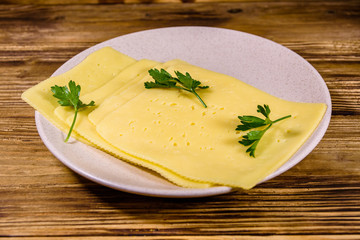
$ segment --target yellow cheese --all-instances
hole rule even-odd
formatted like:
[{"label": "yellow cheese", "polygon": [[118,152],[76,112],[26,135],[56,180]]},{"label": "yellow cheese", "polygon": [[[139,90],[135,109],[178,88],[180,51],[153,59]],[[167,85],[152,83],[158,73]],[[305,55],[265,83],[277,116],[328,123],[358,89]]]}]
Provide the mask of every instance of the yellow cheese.
[{"label": "yellow cheese", "polygon": [[[127,88],[138,85],[144,85],[139,80],[145,76],[148,69],[155,66],[156,62],[148,60],[137,61],[109,47],[105,47],[91,54],[79,64],[72,69],[55,77],[51,77],[43,81],[29,89],[22,94],[22,99],[32,106],[54,125],[67,134],[72,121],[74,112],[72,108],[59,106],[56,98],[52,96],[51,87],[55,85],[62,86],[67,85],[70,80],[74,80],[76,84],[81,85],[81,100],[86,104],[94,99],[96,106],[98,106],[108,97],[114,94],[119,94],[120,88]],[[189,180],[178,175],[158,165],[135,158],[120,151],[102,139],[97,133],[94,126],[88,120],[87,115],[97,107],[90,107],[79,111],[76,128],[72,131],[72,136],[85,143],[102,149],[126,160],[131,159],[131,162],[148,168],[154,170],[173,182],[184,187],[200,188],[209,187],[209,184]]]},{"label": "yellow cheese", "polygon": [[[100,106],[105,99],[115,94],[125,86],[134,82],[138,79],[143,77],[147,72],[147,70],[159,63],[149,60],[144,59],[131,64],[125,68],[118,74],[112,79],[104,78],[109,81],[103,82],[104,79],[102,75],[94,76],[92,80],[96,80],[100,83],[102,82],[103,86],[99,84],[98,88],[88,91],[84,94],[81,95],[81,101],[87,103],[94,100],[96,106],[91,108],[90,112]],[[55,115],[60,119],[64,121],[69,118],[73,119],[74,111],[72,107],[63,107],[58,104],[54,111]],[[85,111],[81,111],[78,113],[84,115]],[[91,69],[85,69],[84,72],[87,72]],[[87,86],[86,82],[83,86]]]},{"label": "yellow cheese", "polygon": [[[216,185],[224,185],[249,189],[274,171],[291,157],[314,131],[326,110],[326,104],[295,103],[279,99],[231,77],[194,66],[179,60],[173,60],[161,65],[149,60],[137,61],[110,48],[106,47],[89,55],[84,61],[69,71],[56,77],[52,77],[42,82],[23,93],[22,98],[62,131],[67,132],[73,119],[73,110],[65,107],[60,107],[50,90],[53,85],[63,86],[68,84],[69,80],[73,80],[82,87],[80,99],[86,103],[94,99],[96,106],[80,110],[72,136],[79,140],[97,147],[122,159],[155,171],[176,184],[186,187],[201,188]],[[236,126],[240,124],[237,115],[259,115],[256,111],[257,105],[268,104],[272,111],[270,116],[273,120],[291,113],[292,117],[273,125],[260,141],[256,151],[256,158],[252,158],[245,152],[246,148],[238,142],[246,132],[235,131]],[[144,82],[152,80],[146,71],[154,67],[167,69],[171,74],[175,70],[189,73],[204,85],[210,85],[209,89],[197,90],[209,107],[205,109],[195,96],[187,92],[174,89],[144,89]]]},{"label": "yellow cheese", "polygon": [[[76,123],[73,132],[82,139],[103,150],[122,159],[141,166],[155,171],[171,181],[181,186],[196,188],[203,188],[211,186],[205,183],[201,183],[197,181],[193,181],[186,179],[171,171],[148,161],[139,159],[131,155],[124,153],[107,142],[99,136],[94,125],[89,121],[88,116],[92,111],[96,111],[96,107],[92,107],[79,111]],[[84,102],[89,102],[94,99],[96,105],[100,108],[112,109],[117,106],[106,102],[102,105],[103,101],[115,94],[118,94],[131,86],[141,86],[143,87],[138,89],[141,91],[145,90],[142,79],[147,75],[147,71],[159,63],[143,59],[127,67],[113,79],[109,81],[99,88],[92,91],[89,91],[80,99]],[[65,123],[68,129],[73,121],[74,113],[73,109],[60,106],[54,110],[54,114]],[[137,91],[131,91],[132,95]],[[99,112],[103,115],[103,110]],[[99,82],[101,77],[99,76]]]},{"label": "yellow cheese", "polygon": [[[144,82],[153,81],[153,80],[150,76],[147,71],[137,75],[138,77],[129,82],[120,88],[112,94],[108,94],[108,97],[104,100],[104,104],[101,104],[96,110],[91,112],[88,117],[91,122],[96,126],[105,116],[114,111],[122,105],[137,96],[141,93],[146,90],[144,87]],[[155,65],[147,69],[153,68],[162,69],[160,68],[166,69],[171,66],[178,64],[188,64],[181,60],[175,59],[162,64]]]},{"label": "yellow cheese", "polygon": [[[97,132],[95,127],[90,122],[87,117],[87,116],[91,110],[87,109],[78,116],[75,128],[78,134],[83,137],[91,143],[102,150],[108,153],[121,159],[131,163],[154,171],[170,181],[178,185],[183,187],[194,188],[206,188],[212,185],[207,183],[191,180],[172,171],[156,163],[141,159],[129,154],[122,151],[100,137]],[[67,124],[70,125],[72,120],[69,117],[67,120]]]},{"label": "yellow cheese", "polygon": [[[194,95],[187,92],[174,89],[148,89],[144,91],[138,90],[140,94],[128,101],[111,98],[111,104],[119,105],[117,109],[107,114],[97,125],[97,132],[107,141],[117,148],[128,154],[163,167],[192,180],[249,189],[274,171],[289,159],[307,139],[315,129],[324,115],[326,108],[325,104],[298,103],[286,101],[270,95],[231,77],[194,66],[179,63],[168,69],[169,73],[174,70],[191,73],[193,78],[201,81],[203,85],[210,85],[209,89],[198,90],[199,94],[207,104],[209,108],[204,108]],[[268,104],[272,111],[270,116],[273,120],[291,113],[292,117],[273,125],[263,137],[256,150],[256,158],[252,158],[245,152],[246,148],[238,142],[245,133],[235,131],[236,126],[240,124],[237,115],[259,115],[256,111],[258,105]]]},{"label": "yellow cheese", "polygon": [[84,60],[74,68],[64,73],[54,77],[51,77],[43,81],[29,89],[22,94],[22,99],[25,101],[38,111],[55,126],[64,132],[68,132],[69,127],[54,116],[53,112],[59,105],[56,98],[52,96],[53,94],[50,90],[51,86],[57,85],[62,86],[67,85],[70,80],[76,81],[76,84],[81,85],[81,95],[83,95],[94,90],[116,76],[123,69],[127,66],[135,62],[136,60],[117,51],[109,47],[105,47],[91,54]]}]

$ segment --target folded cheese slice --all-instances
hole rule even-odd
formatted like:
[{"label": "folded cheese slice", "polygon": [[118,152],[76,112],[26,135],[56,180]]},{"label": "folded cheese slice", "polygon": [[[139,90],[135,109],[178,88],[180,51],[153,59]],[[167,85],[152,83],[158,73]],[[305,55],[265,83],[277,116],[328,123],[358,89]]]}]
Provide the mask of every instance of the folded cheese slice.
[{"label": "folded cheese slice", "polygon": [[[153,163],[184,177],[192,180],[247,189],[251,188],[287,161],[311,135],[321,120],[326,110],[326,105],[321,103],[299,103],[286,101],[270,95],[232,77],[180,62],[168,68],[170,74],[174,71],[189,72],[193,78],[201,81],[203,85],[210,85],[209,89],[198,90],[199,94],[207,104],[208,108],[203,107],[193,94],[175,89],[131,89],[139,93],[135,97],[126,98],[127,93],[133,96],[130,91],[124,91],[122,98],[109,98],[107,104],[118,106],[116,110],[110,111],[98,108],[96,114],[105,116],[98,120],[97,131],[104,139],[115,147],[126,153],[139,159]],[[256,151],[256,158],[251,157],[245,152],[246,148],[238,143],[244,132],[234,131],[239,123],[238,115],[250,115],[261,116],[256,111],[258,105],[268,104],[272,111],[270,117],[276,119],[291,114],[290,118],[275,124],[269,129],[260,142]]]},{"label": "folded cheese slice", "polygon": [[[69,127],[64,122],[57,119],[53,112],[59,105],[56,98],[52,97],[51,86],[55,85],[62,86],[67,85],[70,80],[76,81],[76,84],[81,85],[81,96],[96,89],[101,86],[121,72],[124,68],[136,62],[136,60],[109,47],[106,47],[92,53],[74,68],[60,75],[53,77],[51,77],[37,84],[24,92],[21,97],[25,101],[38,111],[55,126],[64,132],[68,132]],[[82,139],[74,133],[73,135],[80,139]],[[86,142],[84,139],[81,140]]]}]

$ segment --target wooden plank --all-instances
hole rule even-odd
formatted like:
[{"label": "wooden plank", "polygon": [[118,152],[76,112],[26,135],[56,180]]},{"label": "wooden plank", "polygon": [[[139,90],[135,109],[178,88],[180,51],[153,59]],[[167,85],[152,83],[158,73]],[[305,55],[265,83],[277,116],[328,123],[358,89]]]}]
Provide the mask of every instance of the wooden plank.
[{"label": "wooden plank", "polygon": [[[21,4],[26,5],[30,4],[37,5],[83,5],[93,4],[95,5],[116,4],[148,4],[169,3],[204,3],[223,2],[227,2],[231,3],[238,2],[274,2],[271,0],[214,0],[157,0],[30,0],[32,1],[24,0],[3,0],[2,3],[5,4]],[[312,0],[304,0],[301,2],[312,2]],[[292,1],[298,1],[296,0],[286,0],[287,2]],[[333,1],[338,1],[336,0],[330,0]]]},{"label": "wooden plank", "polygon": [[[164,237],[152,236],[124,236],[126,237],[118,236],[114,237],[110,236],[105,237],[103,236],[98,236],[94,237],[90,236],[82,237],[68,237],[65,239],[88,240],[121,240],[125,239],[134,240],[132,239],[141,240],[182,240],[186,239],[197,240],[220,240],[218,239],[227,240],[340,240],[338,239],[347,240],[358,240],[357,236],[345,235],[310,235],[312,236],[304,235],[300,235],[296,236],[292,235],[284,235],[262,236],[241,235],[233,236],[220,235],[216,236],[168,236]],[[21,240],[25,239],[34,240],[32,239],[41,240],[63,240],[63,237],[16,237],[6,238],[5,236],[4,240]]]},{"label": "wooden plank", "polygon": [[352,30],[358,28],[359,10],[358,1],[339,2],[312,2],[305,5],[299,2],[288,2],[256,3],[246,2],[242,3],[184,4],[180,9],[177,4],[135,5],[96,5],[35,6],[31,5],[18,6],[14,5],[0,5],[0,14],[3,32],[0,37],[1,42],[10,42],[20,44],[36,42],[53,43],[57,42],[67,43],[88,42],[94,43],[103,41],[117,36],[136,31],[161,27],[185,25],[197,25],[229,28],[259,35],[281,43],[296,40],[310,42],[316,42],[326,39],[342,43],[345,39],[349,42],[358,42],[360,32]]},{"label": "wooden plank", "polygon": [[[358,240],[358,236],[344,235],[310,235],[312,236],[304,235],[300,235],[296,236],[292,235],[284,235],[262,236],[241,235],[233,236],[220,235],[216,236],[189,236],[185,235],[183,236],[168,236],[164,237],[152,236],[124,236],[126,237],[118,236],[114,237],[110,236],[106,237],[102,236],[90,237],[92,236],[80,237],[68,237],[65,239],[88,240],[121,240],[125,239],[134,240],[132,239],[141,240],[183,240],[187,239],[196,240],[249,240],[340,240]],[[32,239],[41,240],[63,240],[63,237],[16,237],[6,238],[5,236],[4,240],[21,240],[25,239],[34,240]]]}]

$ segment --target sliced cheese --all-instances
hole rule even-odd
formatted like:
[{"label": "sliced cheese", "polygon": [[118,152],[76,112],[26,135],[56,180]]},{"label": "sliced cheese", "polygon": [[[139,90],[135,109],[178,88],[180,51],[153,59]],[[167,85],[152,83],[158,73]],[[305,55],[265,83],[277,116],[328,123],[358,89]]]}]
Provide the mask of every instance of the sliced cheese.
[{"label": "sliced cheese", "polygon": [[[107,141],[120,150],[139,159],[153,163],[192,180],[249,189],[274,171],[289,159],[309,137],[315,129],[324,115],[326,108],[326,104],[299,103],[286,101],[275,97],[231,77],[194,66],[178,63],[167,69],[170,71],[190,72],[193,78],[201,81],[203,85],[210,85],[209,89],[197,90],[209,107],[205,109],[193,94],[175,89],[149,89],[145,91],[137,90],[140,94],[128,101],[113,98],[107,103],[119,106],[115,111],[106,112],[106,116],[97,124],[97,132]],[[246,148],[238,142],[245,133],[235,131],[236,126],[240,124],[237,115],[251,115],[260,116],[256,111],[257,105],[268,104],[272,111],[270,117],[274,119],[291,114],[290,118],[275,124],[269,129],[260,142],[256,151],[256,158],[252,158],[245,152]]]},{"label": "sliced cheese", "polygon": [[[94,111],[89,114],[89,120],[96,126],[105,116],[114,111],[122,105],[128,101],[136,97],[144,91],[147,91],[144,87],[144,83],[148,81],[154,81],[148,73],[148,71],[139,74],[136,78],[124,85],[111,95],[110,95],[104,100],[104,104],[102,104]],[[188,64],[181,60],[175,59],[152,67],[158,69],[164,68],[162,69],[167,69],[172,66],[178,64]]]},{"label": "sliced cheese", "polygon": [[[98,107],[101,107],[104,100],[115,94],[125,86],[128,84],[131,84],[137,80],[143,78],[147,72],[147,70],[158,64],[157,62],[145,59],[143,59],[127,66],[121,72],[111,79],[105,78],[109,81],[103,83],[103,76],[101,75],[94,77],[93,80],[98,80],[99,83],[97,88],[87,92],[81,95],[81,101],[87,103],[94,100],[96,106],[91,108],[90,112],[94,110]],[[66,122],[66,119],[70,118],[72,119],[74,115],[73,107],[63,107],[58,104],[54,111],[55,115],[60,119]],[[84,115],[85,111],[79,111],[79,113]],[[86,73],[89,70],[85,70]],[[88,84],[84,84],[85,86]]]},{"label": "sliced cheese", "polygon": [[135,62],[136,60],[117,51],[109,47],[105,47],[91,54],[80,63],[72,69],[64,73],[54,77],[49,78],[32,87],[24,92],[21,97],[25,101],[38,111],[55,126],[64,132],[68,132],[69,127],[54,116],[53,112],[59,105],[56,98],[52,96],[53,94],[50,89],[53,85],[63,86],[67,85],[70,80],[76,81],[76,84],[81,85],[81,95],[83,95],[94,90],[116,76],[118,74],[127,66]]},{"label": "sliced cheese", "polygon": [[[141,85],[140,92],[145,90],[142,79],[147,75],[147,71],[159,63],[145,59],[136,62],[127,67],[115,77],[98,88],[88,92],[80,98],[85,102],[95,101],[96,107],[88,108],[79,111],[73,132],[82,139],[103,150],[117,157],[130,162],[155,171],[171,181],[181,186],[196,188],[202,188],[209,187],[209,184],[189,180],[161,166],[151,162],[137,158],[131,155],[125,153],[116,148],[111,143],[107,142],[97,133],[96,128],[88,119],[88,115],[98,107],[101,108],[112,109],[117,106],[106,102],[102,105],[103,101],[115,94],[121,94],[122,90],[132,86],[137,86]],[[74,115],[73,109],[59,106],[54,110],[54,114],[67,125],[67,130],[72,123]],[[130,93],[134,94],[135,90]],[[99,82],[101,78],[99,75]]]},{"label": "sliced cheese", "polygon": [[[161,65],[149,60],[137,61],[108,47],[106,47],[91,54],[81,63],[66,73],[47,79],[23,93],[22,98],[37,110],[52,123],[66,133],[73,119],[73,109],[59,106],[50,89],[55,84],[61,86],[67,85],[69,80],[73,80],[82,87],[80,99],[86,103],[94,99],[96,107],[86,108],[79,112],[73,134],[76,139],[92,145],[127,161],[155,171],[176,184],[186,187],[201,188],[216,185],[224,185],[248,189],[254,186],[288,160],[315,130],[326,110],[326,104],[295,103],[279,99],[231,77],[200,68],[179,60],[173,60]],[[268,103],[272,111],[270,116],[273,120],[291,113],[292,117],[273,125],[260,141],[256,151],[256,158],[251,158],[245,151],[247,147],[237,143],[246,132],[235,131],[236,126],[240,124],[237,115],[257,115],[256,106]],[[144,81],[153,81],[146,71],[154,66],[158,68],[163,68],[172,73],[176,71],[191,73],[192,77],[202,82],[203,85],[210,85],[209,89],[199,89],[198,93],[209,106],[205,109],[193,94],[175,89],[144,89]]]}]

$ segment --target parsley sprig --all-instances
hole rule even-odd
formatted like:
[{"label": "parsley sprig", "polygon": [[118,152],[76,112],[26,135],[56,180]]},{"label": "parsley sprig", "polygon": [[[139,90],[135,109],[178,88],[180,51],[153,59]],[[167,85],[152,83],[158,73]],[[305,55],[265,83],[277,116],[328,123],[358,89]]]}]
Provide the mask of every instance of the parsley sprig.
[{"label": "parsley sprig", "polygon": [[88,104],[84,104],[79,98],[80,93],[81,89],[80,85],[76,85],[75,81],[70,80],[68,84],[69,88],[66,86],[58,86],[56,85],[51,87],[51,91],[55,94],[53,94],[54,97],[59,99],[58,103],[62,106],[71,106],[73,107],[75,112],[72,124],[65,140],[66,143],[70,137],[72,131],[74,127],[79,109],[89,106],[94,106],[94,101],[92,101]]},{"label": "parsley sprig", "polygon": [[292,115],[288,115],[275,120],[274,121],[270,120],[269,115],[271,111],[268,105],[264,104],[263,106],[259,105],[257,107],[257,112],[258,112],[265,116],[265,120],[255,116],[250,116],[246,115],[237,117],[240,119],[242,125],[237,126],[236,130],[244,131],[265,126],[267,127],[262,130],[254,130],[247,133],[246,135],[242,136],[242,140],[238,142],[245,146],[250,146],[246,151],[251,157],[255,157],[255,151],[258,144],[261,139],[268,129],[275,123],[290,117]]},{"label": "parsley sprig", "polygon": [[155,81],[156,82],[145,82],[144,84],[146,89],[157,88],[175,88],[184,90],[193,93],[199,100],[206,109],[208,107],[207,106],[203,100],[201,98],[196,91],[197,88],[204,89],[209,88],[209,86],[200,86],[201,82],[192,78],[190,74],[187,71],[185,74],[181,73],[178,71],[174,71],[177,77],[174,77],[164,69],[159,70],[155,68],[148,71],[150,75]]}]

